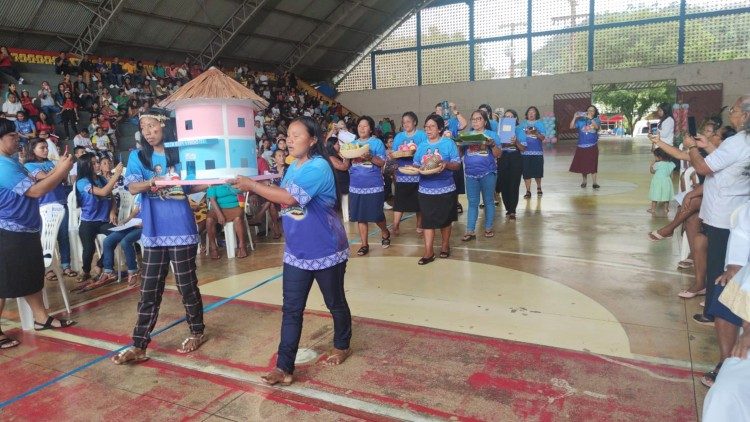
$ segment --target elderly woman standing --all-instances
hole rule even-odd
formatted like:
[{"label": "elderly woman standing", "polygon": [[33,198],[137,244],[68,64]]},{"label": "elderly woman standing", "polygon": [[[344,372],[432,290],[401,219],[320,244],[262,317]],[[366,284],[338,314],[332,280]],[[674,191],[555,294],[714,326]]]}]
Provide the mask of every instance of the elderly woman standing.
[{"label": "elderly woman standing", "polygon": [[425,252],[422,258],[418,261],[418,265],[425,265],[434,261],[435,257],[433,246],[436,228],[440,230],[442,239],[440,257],[447,259],[450,255],[450,239],[453,222],[457,220],[457,201],[456,186],[452,174],[460,168],[460,157],[454,140],[442,136],[445,126],[445,122],[442,117],[436,114],[432,114],[426,118],[424,126],[428,141],[421,144],[414,155],[413,164],[419,166],[434,156],[439,159],[438,171],[436,174],[420,176],[418,192],[419,206],[423,213],[422,224],[424,235]]},{"label": "elderly woman standing", "polygon": [[537,190],[537,196],[543,196],[541,181],[544,171],[543,142],[545,138],[543,134],[544,128],[543,123],[539,120],[540,114],[536,106],[531,106],[526,110],[525,119],[517,128],[516,135],[520,143],[526,145],[526,149],[522,152],[523,162],[523,177],[526,190],[525,199],[531,198],[531,178],[535,179]]},{"label": "elderly woman standing", "polygon": [[582,174],[582,179],[581,188],[587,187],[587,176],[591,173],[594,190],[601,188],[597,183],[598,161],[599,152],[598,147],[598,131],[601,124],[598,109],[593,105],[589,105],[584,116],[576,113],[570,124],[570,129],[576,129],[578,132],[578,142],[574,157],[569,170],[570,172]]},{"label": "elderly woman standing", "polygon": [[369,252],[368,235],[368,223],[373,222],[381,229],[381,246],[387,249],[390,245],[390,232],[387,227],[383,210],[384,196],[384,181],[381,169],[385,163],[386,155],[385,146],[381,140],[373,136],[375,125],[374,120],[368,116],[361,116],[357,121],[358,138],[353,143],[363,146],[369,145],[369,152],[361,157],[351,160],[343,160],[350,166],[349,213],[350,221],[357,222],[362,245],[357,252],[357,256],[364,256]]},{"label": "elderly woman standing", "polygon": [[[44,284],[44,267],[40,233],[42,224],[39,209],[39,199],[59,186],[73,166],[73,158],[66,154],[42,181],[35,182],[22,165],[11,157],[18,151],[19,139],[14,122],[0,118],[0,315],[8,298],[25,297],[33,313],[35,330],[42,330],[68,327],[75,322],[49,316],[43,304],[42,291]],[[17,346],[19,342],[8,337],[0,331],[0,349]]]},{"label": "elderly woman standing", "polygon": [[[523,169],[523,159],[521,154],[525,149],[526,145],[520,142],[517,136],[513,136],[507,143],[501,143],[501,154],[498,160],[498,173],[495,191],[501,195],[502,201],[506,211],[506,217],[510,220],[516,220],[516,210],[519,199],[519,192]],[[514,133],[518,125],[518,117],[516,111],[511,109],[504,111],[503,118],[512,118],[515,122],[513,129]]]},{"label": "elderly woman standing", "polygon": [[466,179],[466,188],[468,203],[467,230],[461,241],[468,241],[476,238],[475,231],[481,195],[485,205],[485,226],[484,235],[487,239],[495,236],[493,228],[495,207],[494,202],[494,192],[497,176],[497,158],[502,153],[498,145],[500,141],[497,131],[492,131],[488,115],[484,110],[476,110],[471,116],[472,134],[482,134],[488,139],[484,145],[470,145],[462,148],[462,152]]},{"label": "elderly woman standing", "polygon": [[[396,170],[395,175],[395,195],[393,208],[394,216],[392,228],[393,233],[398,236],[401,219],[404,212],[416,212],[416,228],[421,231],[421,215],[417,196],[419,177],[418,175],[408,175]],[[402,114],[402,125],[404,130],[396,134],[390,154],[397,152],[402,145],[406,145],[415,148],[427,140],[426,133],[422,130],[417,128],[418,118],[414,112],[410,111]],[[413,159],[409,158],[400,158],[396,160],[400,166],[409,165]]]}]

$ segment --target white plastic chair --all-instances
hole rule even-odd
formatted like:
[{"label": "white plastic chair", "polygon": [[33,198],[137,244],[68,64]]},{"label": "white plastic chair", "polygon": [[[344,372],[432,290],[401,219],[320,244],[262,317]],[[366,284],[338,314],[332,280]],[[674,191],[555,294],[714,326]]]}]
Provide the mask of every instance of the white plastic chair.
[{"label": "white plastic chair", "polygon": [[71,268],[80,273],[82,270],[82,244],[79,235],[79,231],[81,211],[77,206],[77,202],[75,190],[75,186],[67,198],[68,211],[69,215],[68,226],[70,249],[70,254]]},{"label": "white plastic chair", "polygon": [[[236,257],[237,239],[233,222],[226,222],[224,225],[225,245],[227,253],[227,257],[231,259]],[[246,229],[249,246],[251,251],[255,250],[251,232],[247,220],[246,213],[243,211],[241,218]],[[245,192],[245,206],[243,210],[247,208],[249,194]]]},{"label": "white plastic chair", "polygon": [[[40,211],[42,222],[41,238],[45,271],[52,270],[57,277],[64,303],[69,315],[71,312],[67,288],[63,275],[60,261],[59,250],[57,246],[57,236],[63,219],[65,214],[65,209],[62,205],[52,203],[40,207]],[[30,307],[24,298],[18,298],[17,301],[23,330],[29,330],[33,329],[34,318]],[[43,291],[43,299],[45,307],[49,308],[49,302],[45,284]]]}]

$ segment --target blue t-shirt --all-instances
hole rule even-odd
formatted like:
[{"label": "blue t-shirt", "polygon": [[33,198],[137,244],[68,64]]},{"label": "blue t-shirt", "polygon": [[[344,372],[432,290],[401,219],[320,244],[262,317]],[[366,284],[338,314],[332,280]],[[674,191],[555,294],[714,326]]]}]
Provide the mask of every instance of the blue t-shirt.
[{"label": "blue t-shirt", "polygon": [[[384,191],[384,181],[381,168],[369,161],[363,161],[361,158],[351,159],[350,176],[350,193],[363,194],[370,194]],[[356,139],[352,144],[361,145],[368,144],[370,148],[369,152],[375,157],[385,160],[386,156],[385,147],[383,143],[379,138],[372,137],[367,140]]]},{"label": "blue t-shirt", "polygon": [[[147,191],[141,194],[141,217],[143,221],[143,229],[141,240],[144,247],[152,248],[170,246],[181,246],[197,244],[200,242],[194,215],[190,207],[187,197],[180,199],[166,198],[158,192]],[[165,155],[154,152],[152,156],[152,169],[145,168],[138,157],[138,151],[134,150],[130,154],[126,171],[125,182],[126,187],[131,183],[151,180],[155,175],[153,168],[159,164],[163,170],[168,168]],[[180,173],[179,162],[175,167],[175,172]]]},{"label": "blue t-shirt", "polygon": [[458,136],[459,134],[460,129],[460,124],[458,118],[454,116],[450,118],[445,121],[446,127],[446,129],[450,130],[451,134],[454,138]]},{"label": "blue t-shirt", "polygon": [[522,152],[522,155],[543,155],[543,143],[539,138],[527,136],[526,129],[528,127],[535,127],[539,134],[544,134],[544,124],[539,120],[531,122],[527,120],[523,120],[516,128],[516,136],[520,143],[526,146],[526,150]]},{"label": "blue t-shirt", "polygon": [[[393,151],[396,152],[401,145],[404,144],[414,143],[417,147],[424,142],[428,141],[427,137],[424,131],[418,128],[414,133],[410,135],[403,131],[397,134],[394,139],[393,146]],[[395,173],[397,183],[419,183],[419,175],[406,175],[397,170]],[[399,167],[411,165],[413,160],[411,157],[397,159]]]},{"label": "blue t-shirt", "polygon": [[34,124],[30,119],[26,119],[26,120],[22,122],[17,120],[15,121],[16,131],[19,133],[24,134],[28,134],[32,133],[35,129],[35,125]]},{"label": "blue t-shirt", "polygon": [[348,240],[341,220],[336,213],[335,208],[337,198],[334,175],[329,163],[321,156],[315,156],[298,166],[295,160],[287,170],[280,186],[288,191],[298,202],[298,206],[288,207],[283,205],[280,212],[286,240],[283,262],[292,266],[306,270],[319,270],[331,267],[347,260],[349,256]]},{"label": "blue t-shirt", "polygon": [[24,194],[35,183],[26,170],[17,160],[4,156],[0,156],[0,229],[16,232],[39,232],[41,228],[41,219],[38,199],[28,197]]},{"label": "blue t-shirt", "polygon": [[[93,187],[91,181],[87,178],[83,178],[76,181],[76,188],[80,195],[81,221],[108,222],[111,203],[111,198],[96,196],[93,192]],[[106,185],[106,181],[102,176],[97,176],[94,181],[96,187],[101,188]]]},{"label": "blue t-shirt", "polygon": [[[421,166],[423,160],[429,155],[437,153],[444,162],[460,162],[460,157],[455,142],[449,138],[441,138],[436,143],[424,142],[418,147],[413,159],[413,164]],[[434,175],[420,175],[418,192],[425,194],[430,194],[434,195],[448,193],[456,190],[455,184],[452,171],[447,169]]]},{"label": "blue t-shirt", "polygon": [[600,119],[597,117],[593,119],[582,118],[576,119],[576,127],[578,131],[578,142],[577,146],[580,148],[589,148],[595,146],[598,141],[598,129],[595,129],[590,126],[592,122],[600,128],[601,124]]},{"label": "blue t-shirt", "polygon": [[[52,203],[56,203],[64,205],[67,203],[67,197],[68,191],[66,187],[61,183],[54,189],[39,199],[40,205],[44,205]],[[46,160],[42,162],[29,162],[24,165],[30,176],[35,180],[37,175],[41,172],[48,174],[54,171],[55,163],[49,160]]]},{"label": "blue t-shirt", "polygon": [[490,130],[494,131],[492,132],[497,132],[498,126],[498,121],[491,119],[489,120],[490,126]]},{"label": "blue t-shirt", "polygon": [[[484,145],[470,145],[463,148],[464,173],[466,177],[479,179],[490,173],[497,172],[497,161],[492,152],[492,148]],[[501,142],[496,131],[486,130],[482,133],[487,137],[493,139],[497,146]],[[478,133],[475,131],[471,131],[472,134]]]}]

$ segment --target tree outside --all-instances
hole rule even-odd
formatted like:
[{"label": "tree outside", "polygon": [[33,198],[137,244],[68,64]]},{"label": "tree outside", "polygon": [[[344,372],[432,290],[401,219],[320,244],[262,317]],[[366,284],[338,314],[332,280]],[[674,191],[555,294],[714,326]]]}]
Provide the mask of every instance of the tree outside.
[{"label": "tree outside", "polygon": [[625,120],[624,126],[628,132],[632,132],[635,123],[644,118],[654,111],[657,105],[661,103],[673,104],[676,99],[676,86],[675,81],[654,81],[651,87],[646,86],[640,87],[614,83],[594,86],[592,101],[603,113],[612,114],[622,114]]}]

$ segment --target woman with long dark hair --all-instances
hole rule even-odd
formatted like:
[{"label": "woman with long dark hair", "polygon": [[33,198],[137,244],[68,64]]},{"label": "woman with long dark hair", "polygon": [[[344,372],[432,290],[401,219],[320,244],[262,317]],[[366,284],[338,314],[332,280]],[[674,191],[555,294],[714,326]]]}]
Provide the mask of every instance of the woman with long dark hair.
[{"label": "woman with long dark hair", "polygon": [[[189,353],[198,349],[207,339],[204,335],[203,306],[196,273],[196,254],[200,239],[194,215],[187,198],[179,188],[158,188],[155,183],[157,175],[156,168],[168,169],[173,166],[176,173],[180,173],[179,157],[176,148],[165,148],[164,144],[167,137],[175,136],[173,124],[167,125],[168,118],[164,115],[153,113],[139,116],[142,149],[132,151],[129,157],[124,184],[132,195],[141,194],[142,243],[143,249],[143,268],[137,321],[133,333],[134,346],[114,356],[111,360],[117,364],[144,362],[147,358],[146,349],[150,341],[150,334],[157,321],[166,278],[171,262],[176,285],[182,297],[190,333],[177,351],[181,353]],[[206,190],[206,186],[192,187],[192,192]]]},{"label": "woman with long dark hair", "polygon": [[[393,233],[398,235],[401,218],[405,212],[412,212],[416,213],[416,224],[418,231],[421,231],[421,213],[419,207],[418,195],[419,175],[408,175],[401,172],[397,169],[395,172],[395,193],[393,209],[394,217],[392,228]],[[416,148],[424,142],[427,142],[427,137],[424,131],[417,128],[418,122],[418,118],[414,112],[409,111],[402,114],[402,121],[403,131],[396,134],[393,143],[392,150],[389,154],[398,151],[401,146],[405,145],[412,149],[416,152]],[[410,165],[413,161],[411,157],[397,159],[399,167]]]},{"label": "woman with long dark hair", "polygon": [[450,239],[452,228],[452,223],[457,220],[457,193],[453,175],[460,167],[460,157],[455,142],[450,138],[442,136],[446,127],[444,119],[436,114],[431,114],[425,119],[424,128],[428,141],[423,143],[418,147],[413,159],[413,164],[418,167],[431,160],[437,160],[439,170],[436,174],[426,175],[420,175],[418,194],[419,204],[423,214],[422,223],[424,238],[425,252],[422,258],[418,261],[418,265],[425,265],[435,260],[433,245],[436,229],[441,231],[441,243],[440,258],[446,258],[450,257]]},{"label": "woman with long dark hair", "polygon": [[[91,277],[90,272],[95,249],[96,237],[101,234],[108,235],[110,230],[117,222],[117,210],[112,193],[116,183],[123,170],[122,163],[115,168],[115,176],[108,181],[100,174],[100,166],[99,159],[94,153],[86,153],[78,159],[77,170],[76,193],[78,200],[78,205],[81,209],[81,220],[79,228],[79,234],[83,248],[82,257],[82,273],[79,282],[85,282]],[[113,273],[109,274],[101,271],[102,267],[101,262],[97,262],[97,266],[100,270],[100,275],[96,280],[82,286],[81,290],[87,291],[104,285],[113,282],[116,278]]]},{"label": "woman with long dark hair", "polygon": [[[513,136],[507,143],[500,143],[501,154],[498,160],[498,176],[496,186],[496,192],[500,193],[503,204],[506,211],[506,217],[510,220],[516,220],[516,210],[519,199],[520,189],[520,184],[523,172],[523,159],[521,153],[525,150],[526,144],[521,142],[517,136]],[[518,126],[518,116],[515,110],[509,109],[504,112],[503,118],[511,118],[515,120],[514,132]]]},{"label": "woman with long dark hair", "polygon": [[[35,330],[57,329],[70,326],[75,322],[49,316],[43,302],[44,272],[43,254],[40,235],[42,225],[39,208],[39,199],[57,187],[67,176],[73,165],[73,158],[67,154],[61,158],[56,167],[43,179],[36,182],[13,156],[18,152],[19,138],[14,122],[6,119],[0,119],[0,316],[7,298],[24,297],[32,310]],[[0,350],[17,346],[20,342],[7,336],[0,329]]]},{"label": "woman with long dark hair", "polygon": [[656,108],[656,113],[659,118],[659,122],[657,127],[660,140],[670,145],[673,145],[674,137],[675,122],[672,116],[672,106],[667,103],[662,103]]},{"label": "woman with long dark hair", "polygon": [[526,189],[525,199],[531,198],[531,178],[535,180],[537,188],[537,196],[542,196],[541,178],[543,178],[544,160],[543,154],[544,128],[542,122],[538,119],[541,117],[538,108],[534,106],[530,106],[525,113],[525,118],[517,128],[516,135],[520,142],[527,146],[522,153],[523,161],[523,177]]},{"label": "woman with long dark hair", "polygon": [[369,116],[361,116],[357,121],[357,138],[353,143],[360,146],[369,145],[369,152],[362,156],[351,160],[344,160],[349,166],[350,178],[349,201],[349,213],[350,221],[357,222],[361,242],[361,246],[357,252],[357,256],[364,256],[369,252],[368,233],[368,223],[375,223],[381,230],[381,246],[387,249],[390,245],[390,232],[387,227],[383,207],[385,199],[383,174],[381,170],[386,160],[385,146],[381,140],[373,135],[375,128],[374,120]]},{"label": "woman with long dark hair", "polygon": [[496,131],[491,130],[489,117],[485,111],[480,109],[473,112],[471,116],[472,134],[483,134],[487,140],[484,145],[470,145],[461,148],[466,178],[466,190],[468,201],[468,210],[466,232],[461,241],[466,241],[476,239],[475,229],[479,211],[480,195],[484,203],[484,237],[489,238],[494,237],[494,217],[495,209],[493,196],[497,175],[497,158],[502,153],[498,145],[500,140]]},{"label": "woman with long dark hair", "polygon": [[337,365],[342,363],[350,356],[351,316],[344,290],[344,276],[349,253],[347,238],[341,220],[335,211],[338,197],[333,167],[328,158],[328,151],[320,129],[311,117],[300,117],[293,120],[288,129],[288,142],[289,152],[295,159],[286,172],[280,187],[261,183],[245,177],[239,177],[232,182],[237,189],[257,194],[272,202],[280,204],[285,237],[283,280],[283,298],[281,336],[275,368],[262,378],[265,383],[287,385],[293,382],[294,363],[301,335],[304,310],[312,283],[316,280],[323,295],[325,303],[332,315],[334,327],[334,348],[325,361],[326,365]]},{"label": "woman with long dark hair", "polygon": [[[67,199],[69,188],[61,182],[50,191],[39,199],[39,206],[56,203],[64,207],[65,213],[58,232],[57,239],[60,257],[60,263],[63,270],[63,275],[70,277],[74,277],[79,274],[71,269],[70,247],[68,227],[69,211],[67,207]],[[30,176],[37,182],[41,181],[52,175],[56,166],[55,162],[48,159],[49,149],[46,139],[39,138],[31,141],[27,146],[26,161],[24,165]],[[55,273],[50,273],[46,276],[50,279],[56,279]]]},{"label": "woman with long dark hair", "polygon": [[598,162],[599,153],[598,144],[598,133],[601,123],[598,109],[593,105],[589,105],[584,115],[576,113],[570,123],[570,129],[576,129],[578,133],[578,142],[574,157],[569,170],[570,172],[582,174],[582,179],[581,188],[587,187],[587,176],[591,173],[594,190],[600,188],[597,182]]}]

